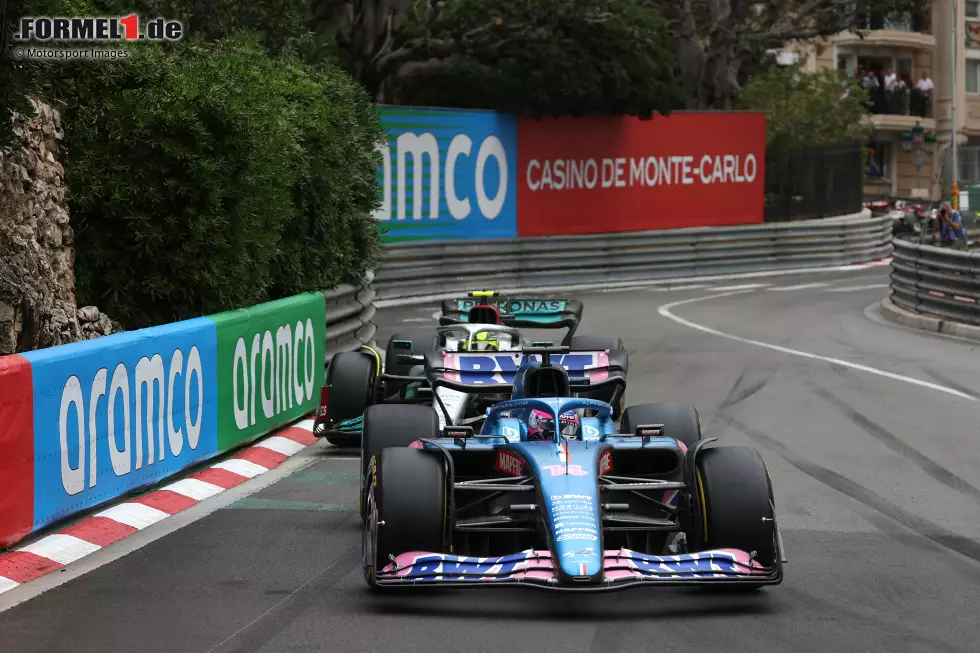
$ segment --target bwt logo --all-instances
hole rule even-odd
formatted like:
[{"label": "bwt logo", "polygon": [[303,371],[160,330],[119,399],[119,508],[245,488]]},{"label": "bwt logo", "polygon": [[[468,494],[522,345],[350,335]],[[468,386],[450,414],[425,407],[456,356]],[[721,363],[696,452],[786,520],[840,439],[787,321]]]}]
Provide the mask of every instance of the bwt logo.
[{"label": "bwt logo", "polygon": [[[521,359],[515,360],[514,356],[503,354],[498,355],[459,355],[458,362],[458,379],[461,383],[477,385],[484,384],[500,384],[513,383]],[[551,356],[552,364],[563,367],[568,371],[570,377],[582,377],[587,370],[596,368],[598,363],[596,354],[565,354]],[[531,359],[540,361],[540,355],[533,355]],[[447,377],[455,376],[447,373]]]},{"label": "bwt logo", "polygon": [[[456,134],[445,153],[444,169],[439,170],[443,162],[436,137],[431,133],[419,134],[408,132],[399,135],[396,140],[397,186],[397,220],[405,221],[407,207],[406,194],[407,172],[406,161],[411,156],[413,187],[413,220],[422,220],[424,192],[424,162],[428,158],[429,170],[429,188],[428,199],[430,220],[439,220],[441,194],[440,179],[445,179],[445,199],[451,216],[457,220],[464,220],[472,213],[471,198],[458,196],[456,186],[456,167],[459,159],[472,157],[473,140],[465,134]],[[488,220],[493,220],[500,214],[507,198],[508,166],[505,148],[498,137],[491,135],[483,140],[476,154],[474,178],[475,198],[481,215]],[[391,221],[392,179],[393,172],[390,151],[387,144],[378,147],[383,159],[383,204],[374,214],[375,220]],[[491,158],[496,160],[500,172],[498,185],[491,198],[484,180],[487,164]]]},{"label": "bwt logo", "polygon": [[[85,461],[88,460],[88,488],[97,484],[97,440],[100,433],[106,434],[112,469],[116,476],[123,476],[142,466],[164,461],[167,443],[171,456],[181,455],[185,440],[191,450],[196,449],[200,437],[204,405],[202,361],[197,346],[190,348],[185,367],[184,352],[178,348],[172,351],[169,368],[165,368],[163,357],[158,353],[149,358],[144,356],[136,364],[131,386],[129,368],[121,362],[116,366],[110,380],[107,368],[99,369],[92,382],[87,413],[82,383],[78,376],[73,375],[66,381],[62,392],[59,419],[62,483],[67,494],[74,495],[85,490]],[[73,405],[76,413],[78,445],[78,466],[74,469],[69,461],[68,438],[69,412]],[[179,376],[184,387],[183,423],[174,423],[174,392]],[[122,448],[118,443],[116,428],[117,402],[120,398],[123,415]],[[106,424],[99,424],[98,406],[103,397],[106,402]],[[191,418],[191,391],[197,389],[196,417]],[[135,394],[135,416],[130,413],[130,393]],[[135,421],[135,440],[132,434]]]},{"label": "bwt logo", "polygon": [[[305,324],[298,320],[293,329],[288,324],[277,327],[274,339],[270,330],[254,334],[250,350],[246,350],[245,339],[240,337],[237,341],[234,358],[233,387],[235,423],[240,431],[256,424],[256,386],[261,385],[261,405],[264,418],[269,419],[313,398],[315,375],[317,368],[313,321],[308,318]],[[258,385],[255,374],[261,365]],[[244,398],[244,404],[239,402]]]}]

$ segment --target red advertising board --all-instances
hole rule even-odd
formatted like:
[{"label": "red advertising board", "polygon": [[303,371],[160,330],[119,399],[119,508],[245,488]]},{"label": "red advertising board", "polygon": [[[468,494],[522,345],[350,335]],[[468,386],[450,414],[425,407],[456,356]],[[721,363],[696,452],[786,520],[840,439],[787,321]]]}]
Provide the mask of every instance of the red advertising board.
[{"label": "red advertising board", "polygon": [[33,387],[30,363],[23,356],[0,356],[0,549],[20,540],[31,531],[33,524],[34,468]]},{"label": "red advertising board", "polygon": [[518,232],[521,237],[637,231],[671,228],[762,223],[764,211],[765,145],[766,118],[764,113],[676,113],[643,121],[634,117],[611,117],[518,119]]}]

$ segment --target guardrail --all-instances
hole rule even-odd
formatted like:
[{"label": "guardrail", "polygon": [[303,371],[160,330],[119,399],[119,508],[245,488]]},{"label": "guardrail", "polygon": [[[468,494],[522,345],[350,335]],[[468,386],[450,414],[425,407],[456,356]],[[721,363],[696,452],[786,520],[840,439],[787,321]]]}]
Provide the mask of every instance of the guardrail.
[{"label": "guardrail", "polygon": [[891,301],[898,306],[916,313],[935,316],[971,325],[980,325],[980,254],[895,239],[891,275]]},{"label": "guardrail", "polygon": [[343,285],[323,293],[325,300],[327,321],[326,334],[326,363],[334,353],[357,349],[360,345],[372,343],[377,327],[372,321],[377,309],[374,303],[378,291],[371,285],[374,278],[374,272],[368,272],[363,286]]},{"label": "guardrail", "polygon": [[389,245],[374,281],[379,301],[458,292],[476,287],[502,289],[611,283],[859,263],[889,256],[892,224],[888,217],[870,217],[870,210],[853,216],[795,222],[729,227],[715,227],[563,237],[549,237],[478,241],[452,241]]}]

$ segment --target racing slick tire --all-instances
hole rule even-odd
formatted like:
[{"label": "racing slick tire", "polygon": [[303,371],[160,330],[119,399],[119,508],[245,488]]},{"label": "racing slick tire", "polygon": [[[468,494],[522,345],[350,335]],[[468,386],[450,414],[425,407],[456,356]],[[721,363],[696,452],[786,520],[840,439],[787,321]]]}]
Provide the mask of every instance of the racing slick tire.
[{"label": "racing slick tire", "polygon": [[673,403],[658,403],[654,404],[642,404],[627,407],[623,413],[619,429],[624,433],[633,433],[638,425],[664,424],[664,435],[682,442],[687,449],[691,449],[702,437],[701,424],[697,410],[693,405]]},{"label": "racing slick tire", "polygon": [[375,459],[375,465],[372,475],[372,491],[368,501],[373,508],[364,529],[363,558],[365,580],[372,588],[379,589],[374,581],[374,560],[382,570],[390,561],[389,556],[414,551],[442,553],[445,548],[448,509],[447,474],[443,461],[438,455],[406,447],[382,449]]},{"label": "racing slick tire", "polygon": [[371,458],[387,448],[406,447],[412,443],[423,438],[435,439],[439,437],[439,418],[435,409],[427,405],[399,404],[379,404],[368,407],[364,413],[361,441],[361,491],[360,510],[362,519],[366,518],[367,473]]},{"label": "racing slick tire", "polygon": [[[617,337],[584,335],[573,337],[570,342],[571,351],[580,350],[586,350],[599,351],[603,350],[620,351],[626,351],[622,339]],[[614,388],[600,390],[593,393],[588,393],[591,398],[609,403],[612,398]],[[622,416],[625,405],[625,391],[613,409],[612,419],[617,420]]]},{"label": "racing slick tire", "polygon": [[[696,478],[690,481],[693,498],[700,506],[699,514],[691,526],[698,531],[696,541],[700,550],[712,550],[730,548],[755,553],[754,560],[767,568],[776,564],[778,553],[772,486],[768,470],[762,457],[755,448],[740,446],[704,448],[697,456]],[[761,585],[740,582],[738,585],[724,585],[722,589],[741,591],[758,589]]]},{"label": "racing slick tire", "polygon": [[430,353],[435,351],[439,348],[438,336],[430,331],[417,330],[412,332],[396,333],[389,340],[385,352],[385,373],[400,376],[409,376],[417,363],[406,364],[397,362],[397,352],[393,346],[393,341],[403,340],[412,342],[413,349],[411,354],[416,355]]},{"label": "racing slick tire", "polygon": [[[368,355],[357,351],[336,353],[331,359],[327,374],[330,390],[327,414],[329,422],[334,424],[362,416],[372,401],[374,379],[376,371],[376,365]],[[345,433],[334,431],[326,431],[326,440],[337,447],[353,447],[359,444],[361,437],[358,433]]]}]

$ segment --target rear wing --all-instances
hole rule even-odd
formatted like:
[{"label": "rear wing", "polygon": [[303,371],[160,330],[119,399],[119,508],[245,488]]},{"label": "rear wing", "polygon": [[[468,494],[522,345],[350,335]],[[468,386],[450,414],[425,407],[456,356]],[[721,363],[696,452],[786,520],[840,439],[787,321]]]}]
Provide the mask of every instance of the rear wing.
[{"label": "rear wing", "polygon": [[578,300],[562,299],[503,297],[498,293],[491,291],[477,291],[469,294],[468,298],[444,300],[442,304],[442,315],[439,321],[441,326],[468,322],[469,313],[472,308],[481,304],[494,306],[499,312],[503,325],[520,328],[537,328],[546,329],[569,328],[569,333],[566,340],[571,338],[582,318],[583,304]]},{"label": "rear wing", "polygon": [[[438,351],[425,354],[425,373],[432,387],[443,386],[470,394],[485,394],[508,393],[512,391],[516,374],[527,355],[536,360],[542,360],[541,354],[519,352],[460,352]],[[616,384],[625,385],[628,361],[626,351],[569,351],[550,355],[550,362],[567,370],[572,391],[587,391],[603,386]]]}]

